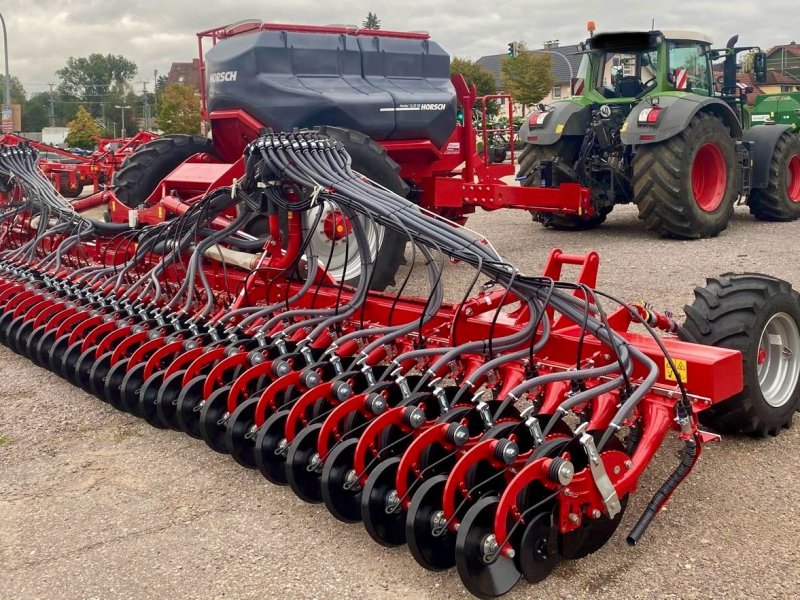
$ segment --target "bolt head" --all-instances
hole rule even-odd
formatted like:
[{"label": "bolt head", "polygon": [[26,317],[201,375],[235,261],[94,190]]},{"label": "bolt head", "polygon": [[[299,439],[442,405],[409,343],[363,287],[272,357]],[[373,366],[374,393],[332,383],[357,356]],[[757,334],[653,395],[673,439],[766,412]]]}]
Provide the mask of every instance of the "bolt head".
[{"label": "bolt head", "polygon": [[580,516],[575,513],[570,513],[569,516],[569,520],[574,524],[579,524],[580,520]]},{"label": "bolt head", "polygon": [[558,474],[558,479],[560,484],[565,485],[569,484],[572,480],[574,476],[574,467],[571,462],[565,462],[559,467]]},{"label": "bolt head", "polygon": [[602,516],[601,510],[595,509],[592,514],[593,518],[598,519]]}]

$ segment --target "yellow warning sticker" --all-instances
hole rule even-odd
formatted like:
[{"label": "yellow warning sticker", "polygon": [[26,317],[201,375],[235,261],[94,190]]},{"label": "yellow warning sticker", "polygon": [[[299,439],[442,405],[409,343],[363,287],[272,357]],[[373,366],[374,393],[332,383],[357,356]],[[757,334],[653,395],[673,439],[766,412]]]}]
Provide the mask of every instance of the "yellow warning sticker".
[{"label": "yellow warning sticker", "polygon": [[557,134],[561,134],[563,132],[564,128],[564,124],[560,123],[556,126],[556,130],[555,130]]},{"label": "yellow warning sticker", "polygon": [[[687,361],[683,359],[672,358],[672,362],[674,363],[682,382],[686,383],[688,382]],[[665,356],[665,379],[672,381],[677,381],[677,377]]]}]

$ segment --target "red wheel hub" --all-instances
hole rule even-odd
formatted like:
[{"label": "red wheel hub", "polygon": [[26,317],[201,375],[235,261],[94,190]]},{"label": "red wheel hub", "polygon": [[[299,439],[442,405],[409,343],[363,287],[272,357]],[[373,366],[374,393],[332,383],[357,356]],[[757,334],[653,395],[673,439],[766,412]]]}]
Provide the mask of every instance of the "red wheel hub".
[{"label": "red wheel hub", "polygon": [[793,155],[788,164],[788,170],[787,191],[789,198],[792,202],[800,202],[800,155]]},{"label": "red wheel hub", "polygon": [[691,172],[691,180],[693,193],[696,201],[700,208],[707,212],[712,212],[718,208],[724,198],[727,181],[727,167],[721,150],[714,143],[707,143],[698,150],[694,159]]},{"label": "red wheel hub", "polygon": [[323,219],[323,231],[326,237],[332,241],[340,241],[349,235],[352,231],[352,226],[348,218],[337,212],[329,212]]}]

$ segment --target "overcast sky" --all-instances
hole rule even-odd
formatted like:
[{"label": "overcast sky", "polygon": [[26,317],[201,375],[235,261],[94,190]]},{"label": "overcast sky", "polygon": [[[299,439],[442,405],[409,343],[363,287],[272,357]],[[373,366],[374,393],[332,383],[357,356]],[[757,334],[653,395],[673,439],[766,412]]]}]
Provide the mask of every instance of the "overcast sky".
[{"label": "overcast sky", "polygon": [[196,31],[251,18],[281,22],[317,24],[344,23],[359,24],[369,10],[378,14],[384,29],[426,30],[449,54],[477,59],[482,55],[504,52],[508,41],[523,40],[531,47],[540,47],[545,40],[559,39],[563,45],[585,39],[586,20],[595,19],[598,30],[649,29],[653,18],[657,28],[677,28],[701,30],[713,35],[716,45],[723,45],[730,35],[740,33],[740,44],[771,46],[800,38],[800,12],[797,0],[772,0],[763,3],[750,0],[695,0],[691,2],[665,2],[574,0],[505,0],[501,1],[477,0],[310,0],[207,2],[196,0],[6,0],[0,6],[8,28],[11,73],[19,77],[29,94],[46,89],[46,83],[57,81],[54,73],[71,56],[84,56],[94,52],[122,54],[139,65],[136,87],[140,89],[142,79],[153,81],[153,69],[165,74],[172,61],[187,61],[197,56]]}]

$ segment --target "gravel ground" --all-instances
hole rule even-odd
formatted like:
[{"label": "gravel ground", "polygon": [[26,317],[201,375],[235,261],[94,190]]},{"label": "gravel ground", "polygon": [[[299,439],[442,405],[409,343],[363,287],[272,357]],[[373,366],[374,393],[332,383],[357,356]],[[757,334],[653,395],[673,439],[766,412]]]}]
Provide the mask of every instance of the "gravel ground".
[{"label": "gravel ground", "polygon": [[[0,597],[17,599],[206,598],[353,598],[444,599],[468,597],[455,572],[433,574],[419,568],[404,548],[388,550],[373,543],[360,525],[345,526],[329,516],[323,507],[304,504],[287,489],[276,487],[183,434],[155,430],[135,418],[115,410],[4,348],[0,350]],[[764,441],[733,437],[707,447],[697,467],[635,549],[627,548],[623,539],[655,489],[677,462],[678,443],[667,443],[645,475],[616,536],[598,553],[577,562],[562,563],[549,579],[536,587],[521,583],[506,598],[594,598],[797,597],[800,593],[800,470],[800,427]],[[480,213],[469,224],[484,233],[504,256],[528,273],[538,273],[551,246],[570,252],[599,251],[602,257],[600,287],[630,300],[648,299],[658,308],[679,311],[706,276],[729,271],[762,271],[785,278],[800,289],[800,266],[795,256],[800,224],[758,224],[741,208],[730,227],[719,239],[694,242],[663,241],[644,231],[630,206],[615,210],[607,224],[592,233],[564,234],[543,229],[518,212]],[[464,265],[447,265],[448,295],[457,299],[470,279],[470,271]],[[415,280],[416,293],[425,292]]]}]

